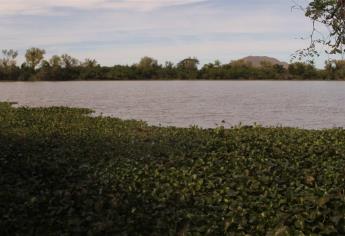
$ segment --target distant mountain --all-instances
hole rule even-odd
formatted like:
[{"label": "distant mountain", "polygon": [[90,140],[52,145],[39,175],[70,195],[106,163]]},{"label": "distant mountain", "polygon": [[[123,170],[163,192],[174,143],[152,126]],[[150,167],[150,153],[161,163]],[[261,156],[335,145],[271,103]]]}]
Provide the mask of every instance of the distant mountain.
[{"label": "distant mountain", "polygon": [[264,56],[250,56],[240,59],[246,62],[251,63],[253,67],[261,67],[261,62],[269,62],[269,63],[281,65],[287,68],[289,64],[285,62],[279,61],[278,59],[270,57]]}]

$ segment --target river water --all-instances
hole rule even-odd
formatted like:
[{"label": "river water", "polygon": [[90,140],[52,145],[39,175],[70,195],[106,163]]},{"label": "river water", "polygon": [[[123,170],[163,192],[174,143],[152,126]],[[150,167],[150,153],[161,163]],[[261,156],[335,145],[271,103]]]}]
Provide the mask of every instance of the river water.
[{"label": "river water", "polygon": [[345,127],[345,82],[315,81],[106,81],[102,82],[96,81],[79,81],[75,82],[0,82],[0,101],[6,101],[17,102],[21,105],[30,106],[63,106],[91,108],[99,114],[127,119],[134,119],[143,120],[154,125],[187,127],[192,125],[196,125],[206,128],[222,125],[228,127],[240,124],[251,124],[256,123],[266,126],[284,126],[317,129],[337,127]]}]

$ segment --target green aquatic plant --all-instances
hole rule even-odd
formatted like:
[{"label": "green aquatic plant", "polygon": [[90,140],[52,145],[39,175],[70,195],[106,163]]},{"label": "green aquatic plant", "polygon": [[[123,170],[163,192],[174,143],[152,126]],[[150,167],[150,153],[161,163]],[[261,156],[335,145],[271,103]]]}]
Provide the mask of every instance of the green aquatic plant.
[{"label": "green aquatic plant", "polygon": [[88,116],[91,110],[59,107],[43,108],[12,107],[10,103],[0,103],[0,235],[345,235],[345,131],[341,129],[317,130],[305,130],[292,128],[236,127],[229,129],[221,127],[214,129],[162,127],[152,127],[143,122],[131,120],[126,121],[114,118]]}]

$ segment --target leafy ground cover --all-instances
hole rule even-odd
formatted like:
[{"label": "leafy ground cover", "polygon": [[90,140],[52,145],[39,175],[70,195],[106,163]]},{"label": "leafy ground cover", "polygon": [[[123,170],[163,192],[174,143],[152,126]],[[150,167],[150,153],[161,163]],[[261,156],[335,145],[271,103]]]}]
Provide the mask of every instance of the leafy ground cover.
[{"label": "leafy ground cover", "polygon": [[287,128],[239,127],[230,129],[171,128],[151,127],[142,122],[121,120],[114,118],[88,116],[90,110],[58,107],[48,108],[15,108],[7,103],[0,103],[0,235],[199,235],[345,235],[345,132],[342,128],[316,131]]}]

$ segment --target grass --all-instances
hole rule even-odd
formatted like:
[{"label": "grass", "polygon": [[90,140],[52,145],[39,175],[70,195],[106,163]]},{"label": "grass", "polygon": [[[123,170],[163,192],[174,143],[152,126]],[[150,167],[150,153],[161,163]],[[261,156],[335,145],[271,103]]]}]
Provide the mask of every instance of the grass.
[{"label": "grass", "polygon": [[142,122],[103,117],[89,117],[90,110],[59,107],[45,108],[14,108],[8,103],[0,103],[0,235],[185,235],[345,235],[345,129],[305,130],[289,128],[240,127],[229,129],[220,127],[215,129],[151,127]]}]

